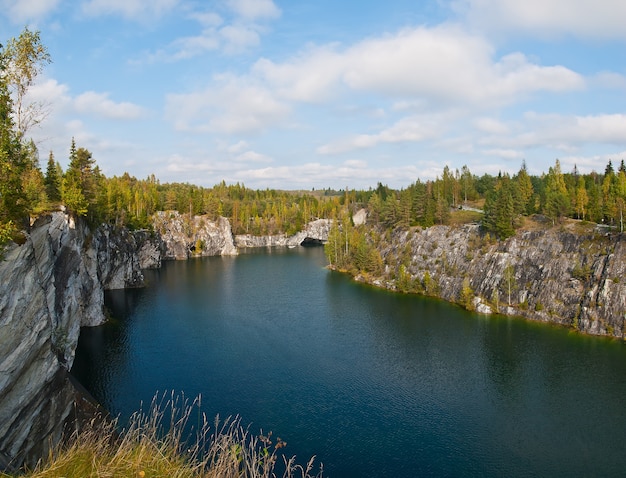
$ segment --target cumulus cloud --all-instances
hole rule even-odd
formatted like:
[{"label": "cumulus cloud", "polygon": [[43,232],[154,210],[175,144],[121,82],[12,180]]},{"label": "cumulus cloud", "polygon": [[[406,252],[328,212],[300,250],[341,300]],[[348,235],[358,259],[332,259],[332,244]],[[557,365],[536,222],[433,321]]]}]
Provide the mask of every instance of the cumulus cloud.
[{"label": "cumulus cloud", "polygon": [[479,142],[483,145],[515,150],[542,147],[550,147],[559,151],[571,152],[583,146],[597,144],[609,144],[626,146],[626,114],[603,114],[582,116],[554,114],[540,114],[528,112],[513,130],[513,134],[497,134],[485,137]]},{"label": "cumulus cloud", "polygon": [[279,17],[281,13],[280,9],[276,6],[272,0],[227,0],[228,6],[239,16],[252,20],[267,18],[275,18]]},{"label": "cumulus cloud", "polygon": [[524,159],[524,153],[520,151],[511,149],[488,149],[483,151],[483,155],[484,154],[492,156],[496,156],[503,159]]},{"label": "cumulus cloud", "polygon": [[316,150],[320,154],[338,154],[357,149],[371,148],[381,143],[418,142],[433,139],[441,135],[443,131],[443,127],[440,116],[436,115],[430,116],[412,116],[403,118],[392,125],[375,134],[362,134],[358,135],[321,146]]},{"label": "cumulus cloud", "polygon": [[19,0],[2,0],[0,3],[2,10],[8,18],[17,23],[32,21],[36,21],[56,9],[60,2],[60,0],[31,0],[27,1]]},{"label": "cumulus cloud", "polygon": [[224,4],[225,10],[220,14],[211,10],[198,10],[188,13],[187,17],[197,22],[200,27],[199,31],[195,34],[178,38],[161,48],[145,55],[143,59],[134,61],[134,63],[149,62],[147,63],[177,61],[196,57],[214,51],[219,51],[228,55],[239,54],[259,45],[261,41],[261,36],[266,30],[264,23],[279,16],[281,12],[271,0],[227,0]]},{"label": "cumulus cloud", "polygon": [[260,42],[260,35],[257,27],[252,25],[238,24],[234,24],[226,26],[219,31],[219,36],[224,47],[224,52],[231,54],[242,52],[251,47],[257,46]]},{"label": "cumulus cloud", "polygon": [[588,173],[592,171],[603,172],[609,161],[612,161],[613,167],[618,167],[619,162],[622,159],[626,159],[626,150],[620,150],[611,154],[591,155],[587,156],[583,155],[577,155],[561,156],[559,159],[563,171],[569,171],[573,170],[574,166],[582,173]]},{"label": "cumulus cloud", "polygon": [[[169,96],[168,111],[179,129],[236,133],[258,131],[283,122],[298,103],[324,104],[332,100],[349,96],[373,95],[383,102],[391,102],[394,113],[416,111],[420,114],[406,116],[376,133],[366,132],[334,141],[318,148],[320,154],[332,154],[389,143],[408,141],[418,142],[437,137],[442,124],[434,124],[434,118],[442,112],[460,108],[470,111],[482,111],[517,103],[536,93],[556,93],[584,89],[587,83],[581,75],[563,66],[544,66],[533,63],[520,52],[497,58],[493,47],[484,38],[468,32],[457,26],[443,25],[435,27],[419,27],[376,38],[371,38],[343,48],[338,45],[310,46],[291,58],[279,63],[266,58],[257,61],[246,74],[223,81],[219,80],[199,91]],[[483,123],[482,127],[497,127]]]},{"label": "cumulus cloud", "polygon": [[141,21],[145,20],[146,16],[150,17],[159,16],[171,10],[178,4],[180,0],[90,0],[82,4],[82,9],[83,13],[90,16],[109,15],[120,15],[124,18]]},{"label": "cumulus cloud", "polygon": [[530,35],[554,36],[560,34],[564,34],[603,39],[614,38],[625,39],[626,35],[622,19],[626,18],[626,3],[621,1],[606,0],[455,0],[452,6],[471,23],[485,29],[503,32],[520,32]]},{"label": "cumulus cloud", "polygon": [[74,100],[74,106],[77,112],[91,114],[109,119],[124,120],[130,120],[140,118],[144,113],[143,108],[128,102],[123,102],[117,103],[109,99],[108,93],[97,93],[92,91],[88,91],[77,96]]},{"label": "cumulus cloud", "polygon": [[290,111],[289,106],[278,100],[266,89],[261,86],[246,83],[236,78],[225,77],[221,79],[221,85],[212,85],[204,90],[189,93],[168,95],[166,108],[167,116],[173,119],[176,129],[185,131],[232,133],[251,133],[261,131],[285,119]]},{"label": "cumulus cloud", "polygon": [[510,127],[505,123],[499,120],[493,118],[485,117],[480,117],[473,120],[473,124],[476,129],[481,132],[491,134],[499,134],[501,135],[510,133]]},{"label": "cumulus cloud", "polygon": [[261,76],[287,98],[300,101],[322,101],[342,86],[354,91],[375,93],[392,98],[419,100],[424,102],[480,104],[486,106],[511,103],[518,100],[519,96],[540,91],[568,91],[585,88],[585,81],[580,75],[562,66],[541,66],[533,63],[520,53],[511,54],[496,60],[493,47],[485,39],[455,26],[444,25],[433,28],[423,27],[404,30],[396,34],[364,40],[342,51],[333,45],[310,49],[289,61],[279,64],[266,59],[259,60],[253,68],[253,74]]},{"label": "cumulus cloud", "polygon": [[67,85],[58,83],[57,80],[50,78],[43,78],[33,85],[28,92],[28,99],[35,102],[50,101],[57,105],[66,105],[70,100],[69,93],[69,89]]},{"label": "cumulus cloud", "polygon": [[233,159],[234,161],[240,163],[268,163],[273,161],[269,156],[250,150],[237,155]]}]

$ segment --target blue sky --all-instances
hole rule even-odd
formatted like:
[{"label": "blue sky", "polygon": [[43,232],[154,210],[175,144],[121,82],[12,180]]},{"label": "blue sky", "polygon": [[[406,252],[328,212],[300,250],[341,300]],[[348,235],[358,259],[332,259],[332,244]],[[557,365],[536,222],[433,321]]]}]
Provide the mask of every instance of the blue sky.
[{"label": "blue sky", "polygon": [[474,174],[516,172],[524,159],[531,174],[543,173],[559,157],[563,170],[603,171],[609,158],[616,164],[626,155],[626,3],[613,0],[403,0],[344,2],[325,0],[225,0],[203,1],[171,0],[0,0],[0,42],[18,35],[25,25],[39,30],[53,60],[31,91],[31,100],[48,102],[51,111],[41,127],[29,131],[38,144],[43,166],[51,149],[65,168],[71,139],[90,150],[106,176],[128,173],[142,179],[153,173],[163,182],[189,182],[209,187],[223,180],[256,188],[308,189],[330,187],[369,188],[379,181],[397,188],[440,175],[445,165],[454,169],[467,165]]}]

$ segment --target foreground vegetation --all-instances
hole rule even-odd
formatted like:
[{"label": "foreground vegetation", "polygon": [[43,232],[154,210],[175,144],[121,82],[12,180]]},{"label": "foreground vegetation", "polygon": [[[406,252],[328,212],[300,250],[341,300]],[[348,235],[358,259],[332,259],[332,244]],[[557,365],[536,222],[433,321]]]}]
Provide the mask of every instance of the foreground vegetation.
[{"label": "foreground vegetation", "polygon": [[[48,460],[33,471],[22,474],[20,478],[55,478],[118,477],[219,478],[267,478],[276,476],[309,478],[322,476],[322,466],[315,472],[313,458],[304,466],[295,463],[295,458],[286,458],[280,451],[287,445],[279,438],[273,441],[272,434],[253,436],[241,424],[239,419],[228,419],[221,423],[217,418],[212,425],[200,411],[199,399],[190,404],[183,399],[172,397],[153,402],[148,412],[139,412],[132,416],[127,427],[120,431],[116,421],[93,419],[81,432],[74,435],[68,442],[52,452]],[[0,473],[0,478],[14,478],[13,476]],[[197,417],[197,423],[190,423]]]}]

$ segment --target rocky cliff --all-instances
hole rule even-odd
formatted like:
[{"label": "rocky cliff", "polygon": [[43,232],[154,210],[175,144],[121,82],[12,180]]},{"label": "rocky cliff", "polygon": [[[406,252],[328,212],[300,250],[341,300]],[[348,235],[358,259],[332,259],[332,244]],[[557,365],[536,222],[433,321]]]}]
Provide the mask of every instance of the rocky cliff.
[{"label": "rocky cliff", "polygon": [[603,232],[594,227],[572,222],[562,226],[523,231],[505,241],[496,241],[481,233],[478,225],[467,225],[458,227],[436,226],[426,229],[396,230],[380,249],[386,268],[386,274],[379,278],[359,278],[387,288],[418,291],[459,303],[484,313],[496,312],[565,325],[586,333],[625,338],[626,290],[626,238],[622,235]]},{"label": "rocky cliff", "polygon": [[291,236],[283,234],[266,236],[240,235],[235,236],[235,243],[237,247],[242,248],[267,247],[280,247],[282,246],[293,247],[304,244],[323,244],[327,242],[332,221],[327,219],[318,219],[307,224],[303,230]]},{"label": "rocky cliff", "polygon": [[143,277],[139,269],[138,252],[149,240],[138,241],[132,234],[103,227],[92,234],[86,225],[61,212],[56,212],[37,219],[22,245],[14,244],[8,247],[0,264],[0,426],[0,469],[10,469],[26,463],[32,465],[47,452],[49,445],[57,443],[74,408],[75,392],[67,377],[67,371],[71,368],[81,326],[100,325],[105,319],[103,311],[104,289],[143,285]]},{"label": "rocky cliff", "polygon": [[203,216],[195,216],[191,218],[187,215],[182,215],[176,211],[157,212],[153,219],[153,227],[163,244],[163,260],[183,260],[193,256],[237,255],[237,249],[234,243],[230,223],[226,218],[221,217],[216,221],[212,221]]},{"label": "rocky cliff", "polygon": [[153,227],[160,241],[164,260],[184,260],[191,257],[225,255],[238,255],[238,248],[271,247],[293,247],[303,244],[324,244],[327,240],[331,224],[331,220],[321,219],[308,223],[303,230],[291,236],[283,234],[263,236],[243,235],[233,236],[229,220],[220,216],[215,222],[204,216],[195,216],[190,219],[189,215],[183,215],[175,211],[158,212],[153,219]]}]

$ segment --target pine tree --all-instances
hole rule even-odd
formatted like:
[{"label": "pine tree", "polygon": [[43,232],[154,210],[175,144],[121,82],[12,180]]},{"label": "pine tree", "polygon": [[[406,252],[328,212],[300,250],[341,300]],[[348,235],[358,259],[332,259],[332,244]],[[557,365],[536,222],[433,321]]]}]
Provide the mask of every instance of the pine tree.
[{"label": "pine tree", "polygon": [[519,204],[519,208],[516,212],[523,214],[531,214],[534,208],[532,202],[534,190],[530,177],[528,174],[525,161],[524,161],[518,173],[515,178],[516,187],[518,192]]},{"label": "pine tree", "polygon": [[52,151],[50,151],[46,169],[45,182],[44,180],[47,195],[49,200],[55,202],[60,201],[61,197],[61,182],[62,178],[59,174],[58,164],[54,161],[54,155]]},{"label": "pine tree", "polygon": [[[90,220],[95,221],[100,215],[96,207],[98,192],[98,187],[101,175],[90,152],[82,147],[77,149],[74,138],[72,138],[69,157],[70,163],[64,177],[61,191],[62,199],[66,206],[72,211],[78,215],[86,216],[89,212]],[[125,201],[128,206],[130,203],[130,199]]]},{"label": "pine tree", "polygon": [[487,231],[495,233],[498,238],[503,239],[512,236],[515,232],[515,220],[516,216],[514,194],[514,185],[508,175],[501,175],[493,189],[488,193],[484,207],[483,228]]},{"label": "pine tree", "polygon": [[553,218],[553,222],[569,214],[570,208],[570,199],[561,169],[559,160],[557,159],[554,167],[549,168],[549,172],[545,178],[545,212],[549,217]]}]

